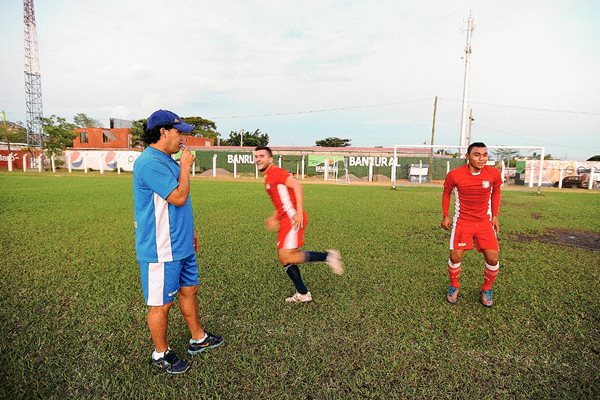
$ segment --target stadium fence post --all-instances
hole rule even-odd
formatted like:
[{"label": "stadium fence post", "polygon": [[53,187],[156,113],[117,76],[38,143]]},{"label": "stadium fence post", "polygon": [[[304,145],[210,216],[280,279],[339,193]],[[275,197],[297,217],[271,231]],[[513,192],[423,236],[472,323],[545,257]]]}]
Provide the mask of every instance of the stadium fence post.
[{"label": "stadium fence post", "polygon": [[10,152],[8,155],[8,171],[11,172],[13,171],[12,154],[14,153]]},{"label": "stadium fence post", "polygon": [[88,173],[88,168],[87,163],[88,153],[86,152],[83,156],[84,172],[84,173]]},{"label": "stadium fence post", "polygon": [[588,177],[588,188],[590,191],[593,187],[595,170],[594,166],[591,166],[590,171],[590,173]]},{"label": "stadium fence post", "polygon": [[237,159],[238,158],[234,157],[233,169],[234,179],[237,179]]},{"label": "stadium fence post", "polygon": [[100,174],[103,174],[104,172],[104,153],[100,153],[99,156],[99,168]]},{"label": "stadium fence post", "polygon": [[68,154],[66,154],[68,168],[68,172],[71,173],[72,171],[72,164],[70,155],[70,151]]},{"label": "stadium fence post", "polygon": [[54,154],[52,154],[51,157],[51,162],[52,172],[55,173],[56,173],[55,158]]},{"label": "stadium fence post", "polygon": [[559,176],[558,188],[561,189],[562,189],[562,182],[564,175],[564,168],[561,167],[560,169]]},{"label": "stadium fence post", "polygon": [[529,188],[531,188],[533,187],[534,177],[534,170],[535,168],[532,162],[530,169],[529,185]]},{"label": "stadium fence post", "polygon": [[305,157],[303,154],[301,161],[302,178],[303,179],[304,179],[305,173]]},{"label": "stadium fence post", "polygon": [[215,154],[213,155],[212,172],[212,177],[215,178],[216,176],[216,168],[217,154]]},{"label": "stadium fence post", "polygon": [[37,157],[38,161],[38,172],[41,173],[42,171],[42,154],[40,153],[41,154]]},{"label": "stadium fence post", "polygon": [[23,157],[23,172],[27,172],[27,154],[24,154]]},{"label": "stadium fence post", "polygon": [[374,181],[373,180],[373,169],[374,157],[370,157],[369,160],[368,180],[370,182]]}]

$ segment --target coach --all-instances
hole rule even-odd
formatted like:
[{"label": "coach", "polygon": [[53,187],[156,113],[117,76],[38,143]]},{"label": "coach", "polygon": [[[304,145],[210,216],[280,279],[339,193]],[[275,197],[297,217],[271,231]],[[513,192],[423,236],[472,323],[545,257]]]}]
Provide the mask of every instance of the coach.
[{"label": "coach", "polygon": [[[159,109],[149,117],[142,138],[147,147],[136,161],[133,168],[134,221],[136,236],[136,255],[140,266],[142,290],[148,309],[147,322],[155,348],[152,354],[151,364],[171,374],[183,373],[189,369],[189,362],[179,358],[169,346],[166,338],[169,312],[174,300],[179,292],[179,308],[192,334],[186,351],[191,355],[219,346],[224,339],[205,331],[201,325],[196,295],[198,290],[198,268],[195,254],[198,249],[198,236],[194,226],[192,208],[189,196],[190,188],[190,169],[196,157],[184,146],[183,133],[190,133],[195,126],[184,123],[175,113]],[[177,153],[182,149],[179,165],[170,155]]]}]

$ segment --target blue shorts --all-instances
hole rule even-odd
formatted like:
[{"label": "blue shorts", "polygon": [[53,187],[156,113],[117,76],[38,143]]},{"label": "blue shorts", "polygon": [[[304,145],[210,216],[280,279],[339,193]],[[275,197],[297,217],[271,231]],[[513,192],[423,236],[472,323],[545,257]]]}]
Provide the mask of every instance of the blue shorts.
[{"label": "blue shorts", "polygon": [[196,260],[196,255],[193,254],[183,259],[169,262],[146,262],[138,261],[140,267],[142,288],[146,304],[150,306],[161,306],[174,300],[181,286],[195,286],[199,284],[198,273],[198,266]]}]

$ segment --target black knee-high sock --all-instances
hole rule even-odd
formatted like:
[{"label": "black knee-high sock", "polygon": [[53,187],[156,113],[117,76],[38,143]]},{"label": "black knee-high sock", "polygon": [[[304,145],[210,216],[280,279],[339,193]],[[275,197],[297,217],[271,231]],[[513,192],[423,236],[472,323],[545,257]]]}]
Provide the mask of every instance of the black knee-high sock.
[{"label": "black knee-high sock", "polygon": [[295,285],[297,291],[301,294],[306,294],[308,291],[301,277],[300,271],[297,265],[293,264],[288,264],[284,267],[286,272]]},{"label": "black knee-high sock", "polygon": [[322,252],[304,251],[305,255],[305,262],[319,262],[325,261],[328,255],[328,253],[326,252]]}]

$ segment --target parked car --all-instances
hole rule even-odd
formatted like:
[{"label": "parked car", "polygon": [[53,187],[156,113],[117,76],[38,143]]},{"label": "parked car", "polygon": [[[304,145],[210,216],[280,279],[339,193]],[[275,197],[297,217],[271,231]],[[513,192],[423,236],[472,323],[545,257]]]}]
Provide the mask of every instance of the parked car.
[{"label": "parked car", "polygon": [[[568,176],[562,179],[562,187],[565,188],[587,188],[588,181],[586,176]],[[554,183],[554,187],[558,187],[559,186],[559,182],[558,181]]]}]

